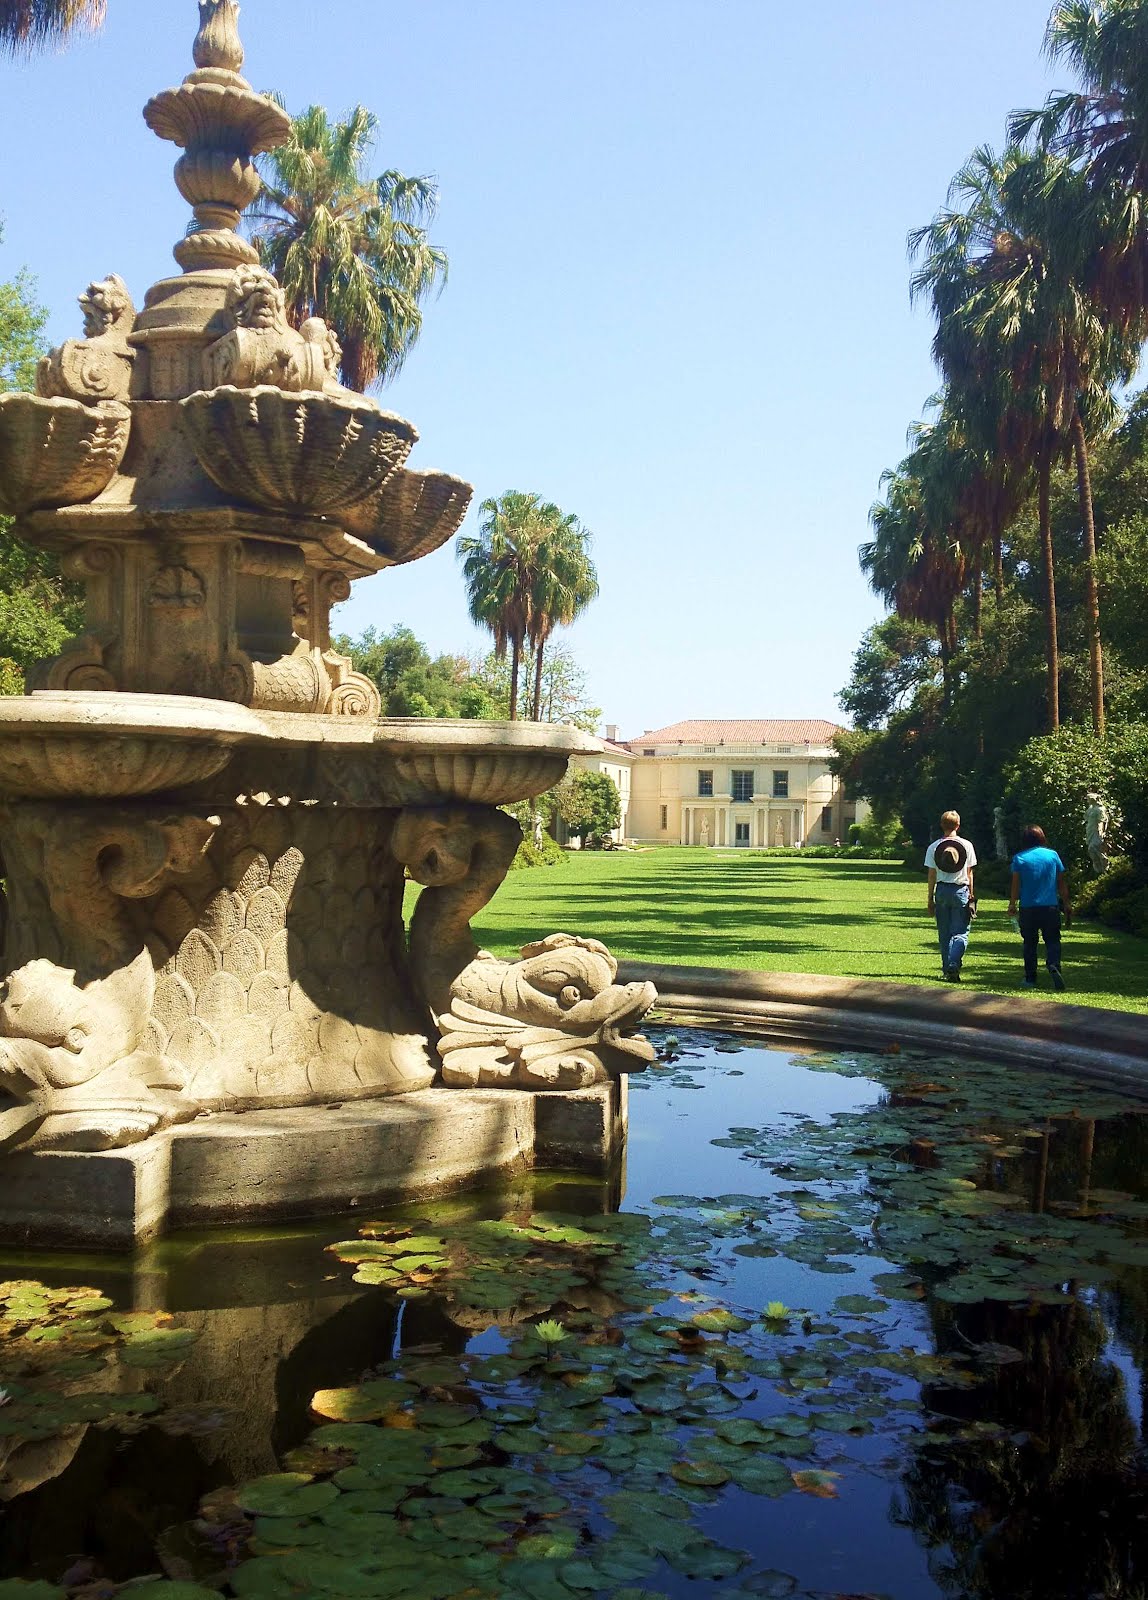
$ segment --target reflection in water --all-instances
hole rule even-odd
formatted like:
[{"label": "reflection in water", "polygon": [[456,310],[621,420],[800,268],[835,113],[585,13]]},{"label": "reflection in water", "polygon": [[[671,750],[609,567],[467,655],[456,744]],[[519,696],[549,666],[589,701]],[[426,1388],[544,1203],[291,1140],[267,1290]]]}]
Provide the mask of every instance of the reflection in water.
[{"label": "reflection in water", "polygon": [[[449,1446],[455,1523],[434,1550],[473,1548],[476,1595],[612,1594],[601,1551],[632,1563],[632,1591],[685,1596],[890,1594],[896,1600],[1132,1597],[1148,1589],[1148,1471],[1142,1410],[1148,1381],[1148,1117],[1126,1100],[1037,1075],[913,1057],[817,1056],[680,1032],[634,1097],[626,1208],[650,1220],[586,1233],[572,1218],[606,1218],[621,1196],[589,1181],[536,1175],[500,1192],[390,1211],[354,1246],[362,1217],[303,1226],[176,1235],[127,1260],[7,1256],[0,1277],[93,1288],[147,1317],[111,1342],[73,1367],[51,1373],[77,1412],[26,1438],[0,1414],[0,1573],[58,1581],[78,1555],[115,1583],[146,1573],[203,1574],[203,1538],[188,1521],[205,1495],[279,1471],[286,1458],[328,1483],[378,1440],[415,1447],[434,1414],[475,1415]],[[327,1456],[311,1440],[318,1391],[330,1415],[369,1416],[351,1454]],[[232,1500],[226,1503],[209,1563],[262,1548]],[[690,1523],[677,1554],[644,1555],[642,1524],[672,1515]],[[426,1490],[389,1500],[406,1538],[417,1533]],[[359,1399],[363,1379],[395,1395],[392,1412]],[[550,1524],[530,1521],[526,1487],[555,1506]],[[472,1520],[485,1499],[504,1503],[501,1525]],[[195,1333],[194,1344],[155,1353],[172,1329]],[[529,1331],[544,1318],[557,1324],[553,1352]],[[278,1506],[260,1537],[287,1538]],[[305,1517],[289,1537],[312,1541]]]}]

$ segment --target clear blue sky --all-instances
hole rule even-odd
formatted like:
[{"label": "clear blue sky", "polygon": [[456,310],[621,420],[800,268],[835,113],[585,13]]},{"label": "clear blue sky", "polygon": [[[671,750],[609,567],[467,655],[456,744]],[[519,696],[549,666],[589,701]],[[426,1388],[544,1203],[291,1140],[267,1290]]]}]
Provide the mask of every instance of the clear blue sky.
[{"label": "clear blue sky", "polygon": [[[412,462],[466,475],[481,498],[511,488],[541,491],[593,529],[602,597],[568,635],[604,717],[630,735],[687,716],[835,716],[858,636],[880,613],[855,563],[880,473],[903,455],[905,431],[935,387],[926,314],[909,308],[904,236],[942,203],[949,178],[976,143],[1000,143],[1009,110],[1038,102],[1054,79],[1039,52],[1049,0],[840,0],[799,8],[767,0],[337,0],[245,0],[242,23],[250,79],[282,93],[292,111],[315,101],[338,113],[361,101],[381,119],[377,166],[437,175],[442,203],[434,236],[451,255],[450,284],[426,312],[426,333],[384,402],[413,419],[423,435]],[[189,69],[195,0],[110,0],[107,30],[61,54],[1,65],[0,278],[26,264],[37,276],[55,339],[79,332],[75,297],[91,277],[119,270],[140,302],[149,283],[175,270],[169,253],[190,215],[169,176],[176,151],[147,132],[139,108]],[[477,650],[450,547],[418,564],[361,583],[339,619],[349,631],[407,623],[435,650]]]}]

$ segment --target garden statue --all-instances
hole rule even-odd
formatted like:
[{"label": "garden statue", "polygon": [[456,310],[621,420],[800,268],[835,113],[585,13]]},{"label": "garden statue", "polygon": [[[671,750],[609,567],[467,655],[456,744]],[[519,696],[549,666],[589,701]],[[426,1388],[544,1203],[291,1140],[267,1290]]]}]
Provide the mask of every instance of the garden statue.
[{"label": "garden statue", "polygon": [[[522,831],[500,807],[532,799],[558,782],[587,737],[564,726],[380,718],[379,690],[333,647],[330,615],[357,579],[429,553],[455,534],[471,499],[470,486],[447,474],[407,468],[416,428],[339,382],[340,343],[321,318],[290,326],[281,289],[237,224],[260,187],[254,155],[282,145],[291,130],[287,113],[244,80],[235,0],[201,0],[193,72],[144,108],[151,130],[182,148],[175,179],[196,220],[173,250],[181,271],[151,287],[138,314],[125,284],[113,273],[83,295],[84,338],[66,342],[40,363],[36,394],[0,395],[0,506],[25,540],[58,552],[64,574],[85,587],[85,629],[31,675],[32,694],[0,700],[0,832],[9,915],[0,1010],[0,1146],[8,1163],[178,1140],[207,1114],[380,1102],[435,1087],[436,1104],[466,1106],[468,1085],[610,1094],[618,1120],[617,1074],[645,1065],[652,1052],[634,1031],[655,996],[648,985],[617,986],[615,962],[597,941],[561,933],[526,945],[519,962],[500,962],[477,950],[468,924],[509,870]],[[402,907],[407,869],[426,886],[407,940]]]},{"label": "garden statue", "polygon": [[709,823],[707,819],[703,818],[700,825],[699,843],[704,848],[709,847],[710,837]]},{"label": "garden statue", "polygon": [[1097,875],[1103,874],[1108,868],[1109,860],[1106,850],[1106,843],[1110,820],[1109,814],[1102,798],[1098,793],[1092,792],[1087,795],[1088,805],[1085,816],[1085,824],[1087,847],[1093,869]]},{"label": "garden statue", "polygon": [[994,858],[1001,861],[1010,859],[1005,832],[1004,808],[999,805],[994,807],[992,815],[994,839]]}]

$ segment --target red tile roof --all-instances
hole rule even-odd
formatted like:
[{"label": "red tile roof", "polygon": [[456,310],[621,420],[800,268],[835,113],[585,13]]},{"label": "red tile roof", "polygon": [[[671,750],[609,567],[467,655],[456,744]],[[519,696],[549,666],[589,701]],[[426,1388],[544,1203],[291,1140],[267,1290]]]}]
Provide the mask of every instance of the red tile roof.
[{"label": "red tile roof", "polygon": [[624,744],[632,751],[644,747],[674,745],[680,742],[686,745],[725,744],[734,745],[772,744],[809,744],[817,746],[829,745],[840,726],[823,719],[697,719],[683,721],[627,739]]}]

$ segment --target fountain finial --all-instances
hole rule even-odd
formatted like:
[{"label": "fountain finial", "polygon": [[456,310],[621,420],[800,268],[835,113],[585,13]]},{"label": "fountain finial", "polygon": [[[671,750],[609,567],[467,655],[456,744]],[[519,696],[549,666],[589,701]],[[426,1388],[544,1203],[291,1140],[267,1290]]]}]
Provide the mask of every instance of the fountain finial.
[{"label": "fountain finial", "polygon": [[236,73],[241,70],[244,60],[244,52],[238,30],[239,5],[236,0],[199,0],[200,24],[193,46],[193,58],[197,69],[220,69]]}]

